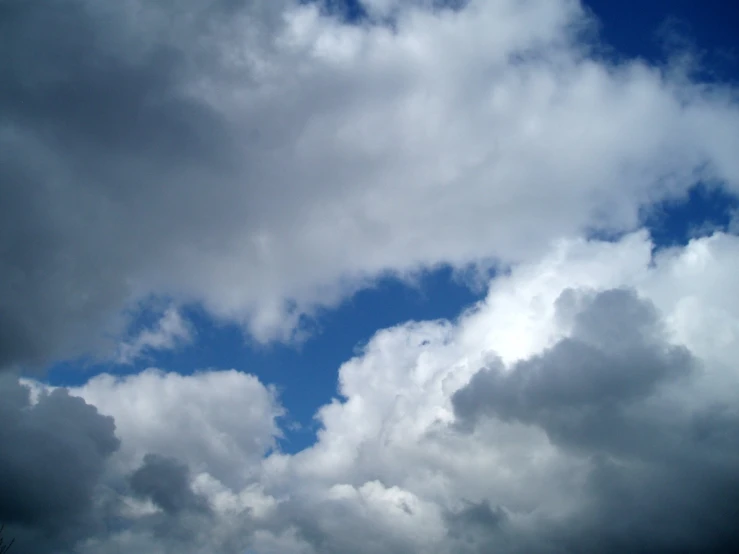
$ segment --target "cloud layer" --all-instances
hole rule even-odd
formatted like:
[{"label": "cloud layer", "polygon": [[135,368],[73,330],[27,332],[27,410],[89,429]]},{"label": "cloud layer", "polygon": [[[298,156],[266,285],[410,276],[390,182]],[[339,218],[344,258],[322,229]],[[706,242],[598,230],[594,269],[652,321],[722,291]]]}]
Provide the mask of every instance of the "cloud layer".
[{"label": "cloud layer", "polygon": [[[605,59],[590,15],[576,0],[475,0],[453,4],[366,0],[367,19],[349,24],[323,5],[286,0],[17,2],[0,0],[0,50],[14,54],[0,59],[0,515],[24,552],[285,554],[665,552],[739,552],[734,524],[739,504],[739,412],[736,407],[739,349],[739,237],[719,232],[672,249],[656,250],[639,218],[654,202],[682,196],[699,180],[734,194],[739,190],[739,108],[731,86],[699,84],[679,65]],[[378,331],[358,354],[338,368],[338,396],[315,414],[321,428],[315,445],[293,455],[279,451],[283,408],[276,390],[241,368],[179,375],[176,368],[151,369],[123,377],[103,374],[69,390],[18,377],[19,372],[78,355],[103,355],[125,363],[156,349],[173,348],[196,335],[181,307],[195,303],[214,318],[241,325],[257,341],[296,339],[304,319],[390,273],[403,278],[441,264],[495,266],[487,297],[452,321],[420,321]],[[131,314],[154,298],[168,308],[152,329],[131,333]]]},{"label": "cloud layer", "polygon": [[[614,242],[568,240],[536,262],[524,264],[491,282],[487,298],[454,321],[412,322],[378,332],[359,354],[339,368],[339,397],[316,414],[322,426],[316,445],[293,455],[272,451],[282,410],[272,392],[246,373],[213,371],[187,376],[151,370],[122,380],[102,375],[82,387],[39,396],[31,409],[22,387],[8,388],[24,402],[3,401],[11,431],[56,398],[72,405],[89,424],[65,427],[55,440],[76,445],[98,427],[106,440],[91,470],[61,468],[46,475],[48,491],[77,473],[87,500],[80,505],[106,505],[105,527],[91,514],[77,521],[64,520],[76,542],[73,552],[114,552],[134,548],[140,552],[377,553],[588,552],[733,552],[739,543],[733,520],[739,500],[739,413],[736,408],[739,305],[730,296],[739,258],[739,238],[720,233],[653,256],[649,237],[641,231]],[[16,520],[10,530],[33,531],[44,526],[40,501],[24,521]],[[34,434],[15,434],[20,452],[40,448]],[[29,475],[19,470],[15,484],[27,488]],[[112,437],[114,419],[120,448]]]},{"label": "cloud layer", "polygon": [[492,259],[505,264],[538,257],[557,239],[586,232],[634,229],[641,206],[683,192],[699,178],[719,181],[735,192],[739,183],[739,168],[732,146],[739,141],[739,116],[733,91],[717,84],[709,87],[642,61],[610,62],[600,57],[589,14],[574,0],[472,1],[452,10],[429,2],[366,2],[369,12],[392,24],[347,24],[311,4],[272,0],[180,2],[65,0],[53,3],[3,2],[0,49],[14,54],[0,61],[0,222],[0,366],[39,363],[89,352],[110,353],[127,323],[121,311],[152,295],[201,304],[215,317],[242,324],[257,340],[290,339],[305,315],[338,302],[382,273],[404,274],[443,263],[459,266]]}]

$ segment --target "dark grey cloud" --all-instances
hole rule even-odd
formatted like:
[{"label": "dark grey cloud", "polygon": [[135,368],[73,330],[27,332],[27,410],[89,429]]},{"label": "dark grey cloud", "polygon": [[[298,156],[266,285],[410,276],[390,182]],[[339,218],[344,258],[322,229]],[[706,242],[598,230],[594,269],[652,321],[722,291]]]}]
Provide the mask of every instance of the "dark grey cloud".
[{"label": "dark grey cloud", "polygon": [[[247,142],[236,143],[231,124],[216,110],[184,91],[195,75],[218,71],[218,56],[205,45],[197,51],[186,46],[197,42],[244,2],[220,2],[197,11],[190,5],[192,20],[163,3],[155,3],[135,16],[136,3],[106,5],[86,0],[61,0],[52,2],[5,1],[0,8],[0,106],[0,308],[0,368],[16,363],[42,364],[52,359],[109,348],[104,335],[119,335],[126,322],[115,315],[138,293],[157,292],[141,282],[161,275],[161,268],[173,265],[174,251],[195,250],[214,236],[228,235],[228,222],[244,222],[249,176],[244,168],[249,149]],[[178,16],[191,32],[186,41],[176,35]],[[241,188],[235,190],[237,167]]]},{"label": "dark grey cloud", "polygon": [[489,502],[483,501],[481,502],[468,502],[460,509],[445,514],[445,522],[448,530],[449,538],[454,544],[455,551],[460,553],[477,552],[487,546],[492,547],[491,541],[495,541],[505,530],[507,515],[501,507],[493,507]]},{"label": "dark grey cloud", "polygon": [[[288,169],[284,162],[287,151],[274,151],[291,143],[316,111],[304,103],[321,102],[324,110],[337,104],[330,99],[342,95],[340,83],[329,91],[330,80],[315,78],[304,86],[280,88],[266,95],[254,75],[254,64],[282,62],[274,42],[284,23],[283,12],[292,0],[223,0],[216,2],[130,2],[102,3],[92,0],[10,1],[0,3],[0,51],[7,53],[0,61],[0,279],[0,369],[18,364],[42,366],[50,361],[90,353],[108,353],[127,326],[125,309],[152,295],[208,303],[218,315],[244,323],[259,300],[259,285],[277,296],[264,301],[269,311],[284,299],[282,290],[272,290],[273,279],[253,275],[255,260],[250,234],[266,229],[277,235],[295,226],[296,215],[319,190],[293,186],[304,169]],[[253,55],[255,62],[234,59],[234,51],[241,49],[245,60]],[[288,67],[278,67],[281,75],[293,75]]]},{"label": "dark grey cloud", "polygon": [[463,527],[471,527],[478,526],[485,530],[495,529],[501,525],[506,519],[506,513],[499,507],[495,508],[491,506],[489,502],[467,502],[460,510],[451,512],[447,515],[447,519],[450,524],[450,532],[454,534],[456,526],[461,523]]},{"label": "dark grey cloud", "polygon": [[[152,547],[181,551],[189,544],[217,544],[226,552],[243,552],[245,539],[252,527],[214,537],[208,537],[217,526],[207,499],[191,490],[189,466],[175,459],[152,454],[145,456],[142,465],[126,478],[120,475],[111,458],[120,446],[113,418],[101,415],[95,407],[61,389],[40,393],[35,404],[32,400],[31,390],[8,372],[0,375],[0,521],[6,524],[6,536],[15,537],[17,550],[34,554],[87,551],[98,548],[118,548],[112,539],[118,531],[128,530],[138,537],[157,537]],[[150,500],[162,511],[152,514],[134,515],[125,507],[130,497]]]},{"label": "dark grey cloud", "polygon": [[[126,528],[140,535],[151,535],[156,537],[156,543],[150,545],[181,552],[195,544],[204,545],[212,541],[226,552],[238,552],[239,548],[232,548],[227,544],[229,540],[236,540],[249,534],[247,527],[236,537],[207,537],[219,523],[214,519],[207,498],[193,491],[190,482],[190,470],[186,464],[174,458],[155,454],[146,454],[141,465],[127,478],[132,495],[140,499],[150,500],[160,511],[135,518],[128,518],[125,522]],[[109,537],[101,535],[100,540],[104,544]]]},{"label": "dark grey cloud", "polygon": [[691,408],[683,402],[670,402],[671,394],[688,386],[704,370],[685,348],[668,343],[655,308],[628,290],[612,290],[594,295],[568,292],[559,301],[563,319],[571,318],[572,334],[539,355],[505,368],[500,362],[482,370],[452,398],[462,428],[472,428],[484,417],[519,422],[543,429],[554,444],[588,463],[586,504],[575,518],[540,525],[541,540],[561,547],[563,552],[641,552],[646,553],[731,552],[739,547],[739,535],[733,522],[739,511],[739,414],[734,407],[710,403]]},{"label": "dark grey cloud", "polygon": [[166,513],[173,515],[185,510],[191,510],[200,511],[207,510],[207,499],[195,493],[190,487],[189,472],[187,465],[179,462],[175,459],[154,454],[149,454],[144,457],[142,466],[131,475],[129,480],[131,488],[137,496],[149,499]]},{"label": "dark grey cloud", "polygon": [[18,547],[30,552],[41,540],[44,544],[67,545],[99,531],[100,515],[95,513],[97,491],[108,459],[119,446],[113,419],[99,414],[96,408],[60,389],[47,394],[41,394],[36,404],[32,404],[29,389],[8,374],[0,376],[0,445],[0,521],[8,524],[8,533],[18,536]]},{"label": "dark grey cloud", "polygon": [[[100,337],[96,329],[109,325],[108,316],[130,293],[126,278],[136,256],[132,244],[145,250],[152,243],[134,235],[126,238],[123,220],[137,215],[131,202],[151,185],[151,179],[141,177],[146,164],[154,172],[161,156],[171,163],[181,163],[200,146],[190,107],[169,93],[176,78],[177,55],[155,47],[134,62],[110,40],[116,23],[93,17],[87,1],[67,0],[58,2],[4,2],[0,8],[0,50],[7,53],[0,62],[0,110],[4,114],[0,131],[0,271],[4,276],[0,297],[0,367],[16,362],[45,362],[54,354],[68,355],[90,345],[85,335]],[[152,201],[151,210],[162,208]]]}]

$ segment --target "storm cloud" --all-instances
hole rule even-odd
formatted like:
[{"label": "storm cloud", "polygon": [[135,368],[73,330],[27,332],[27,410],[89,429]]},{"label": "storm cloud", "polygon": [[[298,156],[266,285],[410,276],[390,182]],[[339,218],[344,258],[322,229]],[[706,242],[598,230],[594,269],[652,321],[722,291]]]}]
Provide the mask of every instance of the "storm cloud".
[{"label": "storm cloud", "polygon": [[116,436],[113,418],[101,415],[95,407],[61,389],[41,394],[35,402],[31,402],[31,391],[10,375],[1,375],[0,382],[0,442],[2,449],[0,456],[0,520],[7,525],[6,532],[10,535],[15,534],[25,550],[38,541],[45,540],[69,546],[89,535],[99,532],[103,522],[95,512],[95,503],[100,493],[98,489],[108,459],[119,448],[119,440]]}]

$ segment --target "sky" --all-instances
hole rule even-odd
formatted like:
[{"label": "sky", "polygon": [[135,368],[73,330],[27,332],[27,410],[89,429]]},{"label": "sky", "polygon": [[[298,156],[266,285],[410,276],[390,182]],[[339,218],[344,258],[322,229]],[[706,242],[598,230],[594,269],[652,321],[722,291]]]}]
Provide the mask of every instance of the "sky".
[{"label": "sky", "polygon": [[414,0],[19,1],[0,2],[0,152],[0,443],[0,508],[0,523],[19,551],[31,553],[218,552],[239,554],[426,553],[719,553],[739,551],[739,410],[739,296],[734,285],[739,259],[739,9],[724,1]]}]

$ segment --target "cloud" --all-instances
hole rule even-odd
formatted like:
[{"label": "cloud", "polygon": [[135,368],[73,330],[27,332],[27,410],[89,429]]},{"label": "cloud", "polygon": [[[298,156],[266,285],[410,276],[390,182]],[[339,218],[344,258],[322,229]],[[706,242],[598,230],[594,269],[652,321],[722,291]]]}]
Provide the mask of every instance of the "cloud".
[{"label": "cloud", "polygon": [[[737,381],[739,298],[734,292],[739,263],[739,238],[719,232],[658,253],[639,227],[640,212],[653,203],[682,195],[698,180],[716,181],[731,194],[739,187],[739,167],[732,145],[739,143],[739,116],[733,88],[719,84],[703,85],[674,66],[600,59],[588,14],[572,0],[474,0],[444,11],[434,2],[364,2],[373,20],[352,26],[310,4],[282,0],[222,0],[215,3],[67,0],[58,3],[6,2],[0,6],[0,50],[16,53],[0,60],[0,313],[0,444],[0,475],[0,515],[28,552],[332,553],[629,552],[734,551],[739,545],[732,514],[739,503]],[[120,353],[124,360],[188,337],[180,305],[199,304],[214,318],[241,325],[257,340],[292,340],[305,316],[336,304],[380,275],[407,276],[442,263],[463,267],[480,262],[500,268],[485,299],[452,321],[411,322],[378,332],[360,353],[339,368],[338,397],[320,409],[318,442],[295,455],[279,452],[281,406],[274,390],[246,372],[209,370],[185,376],[152,368],[130,376],[98,375],[80,387],[63,389],[15,379],[11,370],[87,353]],[[151,296],[173,299],[160,325],[126,340],[129,311]],[[622,237],[612,243],[581,238],[603,232]]]},{"label": "cloud", "polygon": [[[516,421],[541,429],[558,448],[587,460],[584,507],[569,519],[543,528],[542,541],[555,537],[569,550],[596,548],[600,551],[673,552],[686,551],[727,552],[739,544],[739,536],[725,514],[726,505],[739,501],[739,489],[735,483],[737,473],[726,466],[739,452],[721,439],[713,446],[723,453],[706,455],[707,444],[696,435],[696,426],[718,407],[710,404],[688,410],[673,401],[675,382],[698,370],[688,350],[653,338],[656,322],[652,306],[627,291],[611,289],[590,299],[577,315],[572,334],[540,354],[505,369],[501,363],[476,373],[468,385],[456,392],[452,399],[455,411],[462,422],[488,417],[503,421]],[[715,427],[708,422],[708,435],[727,425],[732,434],[739,431],[739,418],[724,412],[726,405],[718,409],[729,418]],[[712,477],[694,479],[696,473]],[[690,390],[689,380],[680,384]]]},{"label": "cloud", "polygon": [[[274,455],[265,461],[267,490],[280,486],[315,498],[340,486],[343,502],[368,483],[379,483],[436,514],[436,523],[419,526],[443,533],[428,546],[421,538],[411,546],[396,537],[392,545],[358,547],[363,553],[395,548],[400,552],[560,552],[589,551],[680,552],[684,551],[729,552],[739,544],[730,515],[737,500],[736,444],[739,422],[732,397],[738,380],[735,369],[737,306],[725,303],[739,243],[735,237],[717,234],[655,256],[647,236],[638,232],[615,243],[567,241],[537,263],[525,264],[492,281],[487,299],[455,321],[411,323],[378,332],[361,354],[340,369],[340,400],[324,407],[318,415],[323,426],[315,446],[293,456]],[[322,535],[303,534],[316,551],[360,533],[324,527]],[[726,335],[709,343],[706,328],[726,330]],[[331,510],[317,502],[315,519],[330,518]],[[355,522],[377,530],[377,524],[362,512]],[[405,531],[411,533],[416,526],[409,520]],[[691,325],[682,314],[690,307]]]},{"label": "cloud", "polygon": [[552,439],[570,441],[588,446],[602,439],[632,441],[640,438],[640,426],[631,427],[624,413],[641,400],[653,396],[661,385],[688,374],[694,369],[692,357],[686,348],[672,346],[653,336],[660,335],[653,307],[645,303],[629,290],[610,289],[588,300],[576,313],[572,333],[541,354],[519,362],[509,369],[498,361],[474,375],[469,384],[455,394],[453,400],[455,412],[462,420],[475,420],[485,413],[503,420],[521,421],[544,428]]},{"label": "cloud", "polygon": [[0,272],[0,366],[38,364],[86,353],[112,352],[126,325],[125,309],[154,294],[203,305],[213,317],[243,325],[257,340],[292,339],[304,315],[337,303],[381,274],[406,275],[444,262],[458,267],[489,259],[505,264],[537,258],[557,240],[592,230],[633,230],[642,206],[683,192],[699,178],[716,180],[736,192],[739,170],[731,145],[738,141],[739,117],[732,90],[717,83],[709,88],[636,60],[614,65],[595,56],[581,31],[592,23],[576,1],[471,1],[455,10],[436,10],[432,3],[366,2],[371,10],[395,9],[392,28],[377,24],[350,25],[321,12],[316,5],[287,1],[223,1],[210,4],[127,1],[106,5],[90,0],[68,0],[54,5],[20,2],[3,5],[0,49],[18,53],[0,64],[0,109],[6,115],[0,127]]},{"label": "cloud", "polygon": [[175,459],[148,453],[144,458],[142,466],[135,471],[130,477],[130,487],[136,495],[151,500],[166,513],[176,514],[184,510],[202,510],[207,509],[207,500],[193,492],[190,486],[189,468]]},{"label": "cloud", "polygon": [[[732,520],[737,500],[739,417],[735,404],[739,309],[731,294],[739,251],[738,237],[719,233],[655,255],[648,236],[641,231],[614,242],[564,240],[541,259],[518,266],[491,281],[487,297],[453,321],[411,322],[378,332],[360,353],[339,368],[339,397],[317,413],[321,427],[316,444],[293,455],[274,450],[281,410],[273,391],[251,376],[234,371],[213,371],[184,376],[152,370],[123,378],[101,375],[59,397],[80,406],[91,404],[114,419],[121,447],[108,455],[82,505],[104,506],[104,527],[86,517],[72,551],[78,553],[136,551],[296,553],[383,552],[480,553],[494,549],[502,553],[618,552],[732,552],[739,542]],[[9,398],[29,396],[15,385]],[[6,400],[7,405],[28,406],[29,401]]]},{"label": "cloud", "polygon": [[266,387],[254,376],[236,371],[206,371],[187,376],[149,369],[138,374],[122,377],[102,374],[93,378],[82,387],[70,389],[71,393],[100,408],[102,412],[114,418],[123,443],[114,461],[118,463],[121,472],[129,472],[140,466],[147,454],[154,454],[186,462],[196,474],[205,468],[209,473],[228,485],[238,488],[246,484],[262,457],[276,445],[276,440],[281,434],[276,419],[284,414],[273,389]]},{"label": "cloud", "polygon": [[97,487],[110,457],[119,447],[113,419],[100,414],[96,408],[60,389],[40,394],[32,404],[29,388],[20,385],[11,375],[1,375],[0,383],[0,442],[3,446],[0,455],[0,472],[3,476],[0,486],[0,521],[7,523],[6,536],[15,537],[24,550],[34,553],[33,544],[55,543],[69,547],[82,538],[98,532],[103,522],[96,510]]},{"label": "cloud", "polygon": [[150,370],[129,377],[97,376],[80,389],[49,388],[38,382],[20,382],[5,374],[0,416],[0,437],[5,445],[0,463],[4,475],[0,517],[10,525],[7,531],[28,552],[112,552],[133,547],[142,552],[217,550],[221,552],[244,552],[251,527],[247,520],[268,511],[275,501],[261,491],[257,478],[262,458],[280,433],[275,420],[282,412],[273,391],[262,385],[255,377],[234,371],[213,371],[186,376]]},{"label": "cloud", "polygon": [[119,345],[116,362],[128,365],[145,353],[155,350],[171,349],[188,342],[192,340],[193,331],[191,326],[176,309],[168,308],[163,314],[153,329],[144,329],[131,339]]}]

